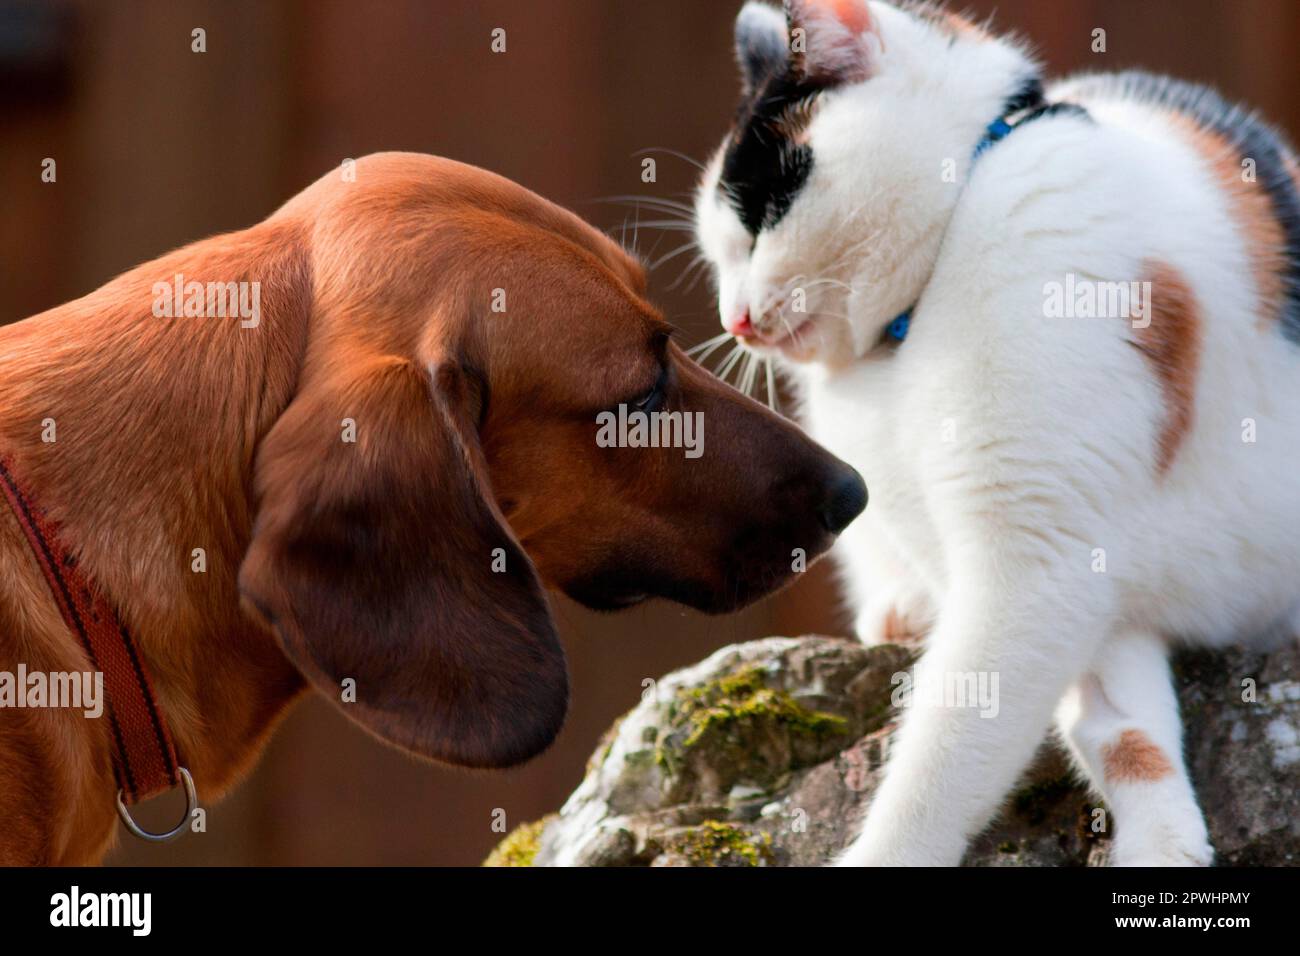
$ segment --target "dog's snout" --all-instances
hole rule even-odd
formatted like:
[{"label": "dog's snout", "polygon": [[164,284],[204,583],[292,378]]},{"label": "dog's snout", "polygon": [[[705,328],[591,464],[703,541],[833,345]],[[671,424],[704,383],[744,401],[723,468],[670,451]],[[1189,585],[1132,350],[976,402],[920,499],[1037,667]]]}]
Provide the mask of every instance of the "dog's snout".
[{"label": "dog's snout", "polygon": [[832,480],[827,489],[826,496],[818,509],[818,516],[824,529],[833,534],[839,534],[865,509],[868,499],[867,487],[861,476],[855,469],[849,468]]}]

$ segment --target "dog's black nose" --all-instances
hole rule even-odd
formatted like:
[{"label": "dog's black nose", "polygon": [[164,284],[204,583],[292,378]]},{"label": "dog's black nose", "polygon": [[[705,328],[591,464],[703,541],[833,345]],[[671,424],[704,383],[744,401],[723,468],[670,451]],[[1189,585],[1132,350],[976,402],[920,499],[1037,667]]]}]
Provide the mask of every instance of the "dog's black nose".
[{"label": "dog's black nose", "polygon": [[818,516],[823,527],[832,534],[840,534],[864,509],[868,500],[868,491],[860,474],[855,469],[848,469],[844,474],[836,478],[830,486],[827,497],[818,510]]}]

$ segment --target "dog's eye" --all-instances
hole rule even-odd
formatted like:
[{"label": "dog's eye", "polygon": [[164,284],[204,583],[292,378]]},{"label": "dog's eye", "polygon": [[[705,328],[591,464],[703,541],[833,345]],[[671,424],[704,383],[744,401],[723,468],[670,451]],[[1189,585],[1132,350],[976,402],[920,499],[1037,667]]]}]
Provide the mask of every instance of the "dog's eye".
[{"label": "dog's eye", "polygon": [[665,395],[665,390],[668,379],[668,370],[666,366],[661,368],[660,374],[653,388],[642,396],[631,403],[636,410],[646,412],[656,411],[662,405]]}]

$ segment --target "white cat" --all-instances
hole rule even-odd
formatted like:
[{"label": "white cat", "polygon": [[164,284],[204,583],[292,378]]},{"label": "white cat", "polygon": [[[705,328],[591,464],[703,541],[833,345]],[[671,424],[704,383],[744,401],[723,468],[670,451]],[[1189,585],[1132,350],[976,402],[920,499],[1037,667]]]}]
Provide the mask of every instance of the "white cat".
[{"label": "white cat", "polygon": [[[796,391],[810,433],[865,476],[872,503],[836,548],[862,641],[927,632],[926,648],[885,774],[860,834],[841,859],[846,864],[958,864],[968,843],[989,821],[1054,723],[1112,812],[1116,864],[1210,864],[1213,853],[1182,757],[1181,725],[1166,658],[1170,639],[1217,645],[1296,625],[1300,595],[1300,206],[1295,155],[1270,128],[1203,89],[1140,74],[1089,76],[1042,88],[1037,64],[1023,48],[934,7],[845,0],[789,0],[785,13],[751,2],[736,21],[745,97],[734,129],[708,167],[696,203],[697,240],[716,273],[723,326],[758,353],[777,356]],[[997,688],[996,708],[951,692],[976,686]]]}]

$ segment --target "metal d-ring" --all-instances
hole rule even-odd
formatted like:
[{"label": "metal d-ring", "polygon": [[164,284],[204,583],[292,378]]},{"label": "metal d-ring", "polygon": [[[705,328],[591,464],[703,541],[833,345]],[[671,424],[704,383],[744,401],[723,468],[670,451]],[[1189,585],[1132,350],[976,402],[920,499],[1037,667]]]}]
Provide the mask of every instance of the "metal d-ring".
[{"label": "metal d-ring", "polygon": [[123,800],[123,791],[119,790],[117,797],[117,805],[118,815],[127,829],[136,837],[151,842],[167,842],[181,834],[187,827],[197,804],[196,789],[191,775],[185,767],[177,767],[186,793],[187,805],[184,817],[174,828],[163,833],[152,833],[144,830],[135,822]]}]

